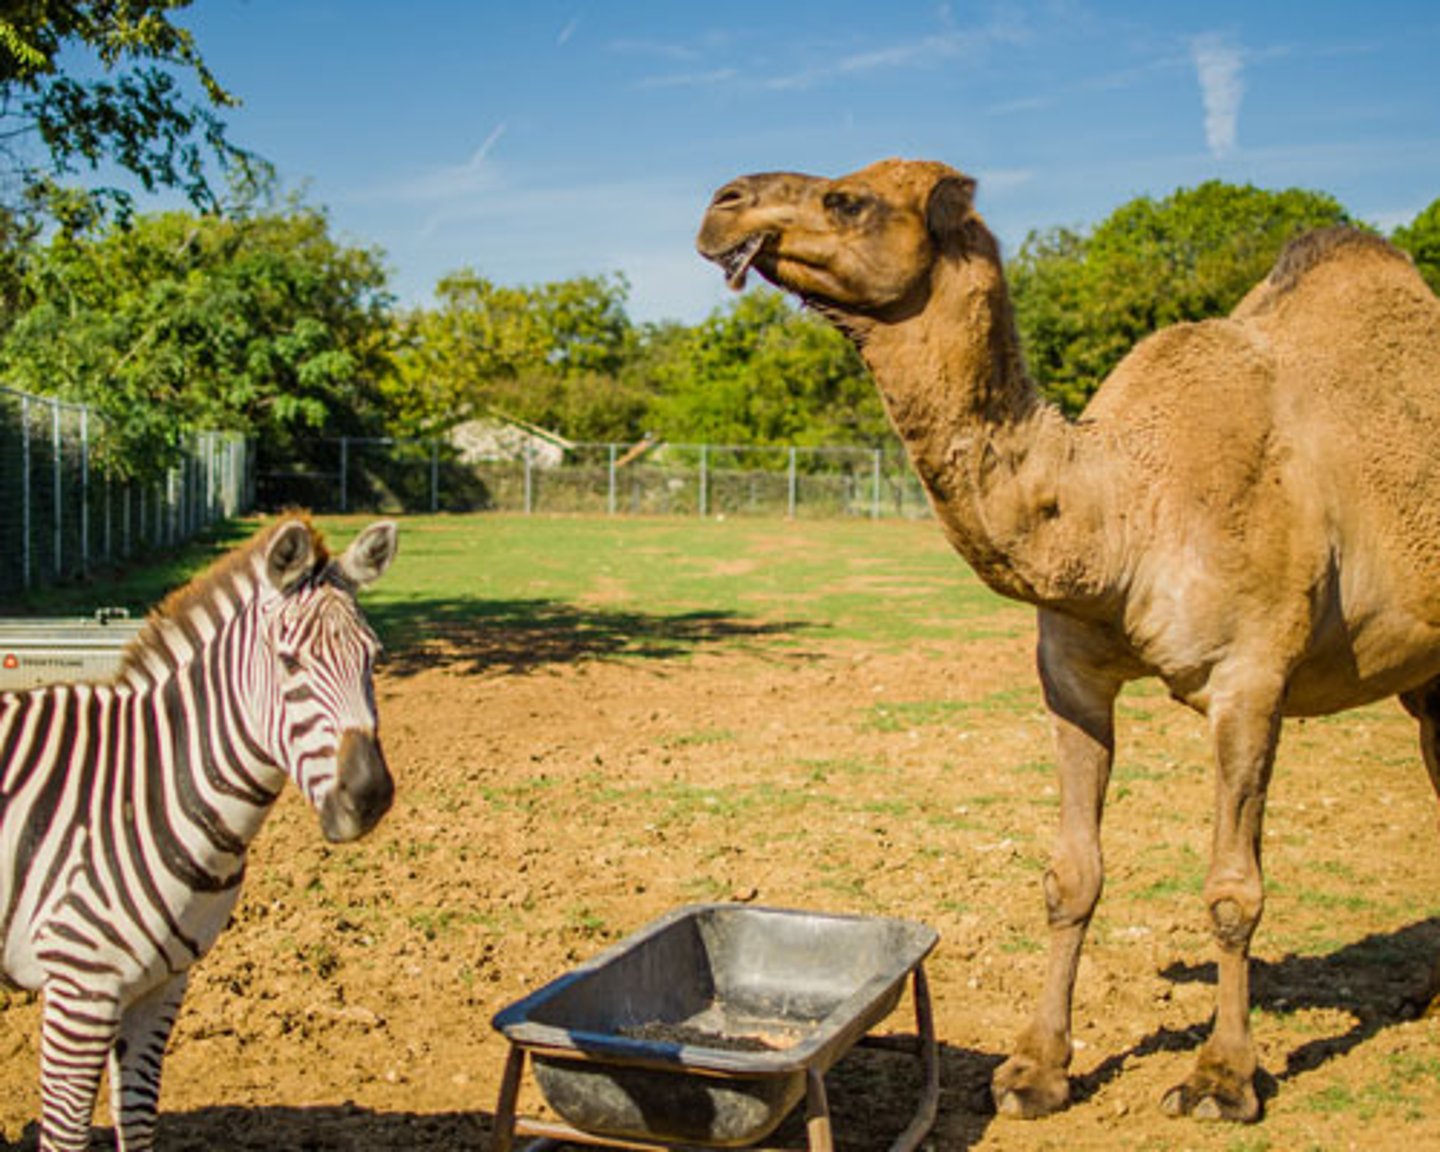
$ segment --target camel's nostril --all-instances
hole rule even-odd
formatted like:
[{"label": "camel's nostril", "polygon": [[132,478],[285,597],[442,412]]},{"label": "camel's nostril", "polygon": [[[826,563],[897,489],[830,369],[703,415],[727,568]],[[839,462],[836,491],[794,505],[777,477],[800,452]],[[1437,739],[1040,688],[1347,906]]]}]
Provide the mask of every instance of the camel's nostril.
[{"label": "camel's nostril", "polygon": [[749,195],[738,186],[731,184],[717,191],[712,199],[711,207],[717,209],[735,209],[743,206],[750,201]]}]

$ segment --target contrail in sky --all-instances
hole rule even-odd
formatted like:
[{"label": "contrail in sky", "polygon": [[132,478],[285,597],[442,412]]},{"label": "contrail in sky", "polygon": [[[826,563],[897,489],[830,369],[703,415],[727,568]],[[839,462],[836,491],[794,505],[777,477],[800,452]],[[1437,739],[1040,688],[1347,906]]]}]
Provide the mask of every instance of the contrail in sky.
[{"label": "contrail in sky", "polygon": [[472,156],[467,165],[469,169],[477,169],[482,165],[490,152],[504,134],[507,126],[505,122],[500,122],[491,132]]},{"label": "contrail in sky", "polygon": [[1222,159],[1232,153],[1236,147],[1238,118],[1244,90],[1241,74],[1243,62],[1242,52],[1230,45],[1218,34],[1209,34],[1193,39],[1190,51],[1197,71],[1205,113],[1205,135],[1210,152],[1215,159]]}]

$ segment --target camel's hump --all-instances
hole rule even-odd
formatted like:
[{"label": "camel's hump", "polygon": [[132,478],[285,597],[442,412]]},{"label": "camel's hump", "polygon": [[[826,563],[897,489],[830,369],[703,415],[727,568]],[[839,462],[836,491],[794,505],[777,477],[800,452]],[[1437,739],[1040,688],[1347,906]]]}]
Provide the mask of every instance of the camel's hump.
[{"label": "camel's hump", "polygon": [[1350,225],[1335,225],[1306,232],[1290,241],[1281,252],[1267,279],[1267,285],[1275,294],[1283,294],[1292,290],[1309,271],[1324,263],[1362,251],[1386,254],[1409,265],[1411,259],[1402,251],[1378,235]]}]

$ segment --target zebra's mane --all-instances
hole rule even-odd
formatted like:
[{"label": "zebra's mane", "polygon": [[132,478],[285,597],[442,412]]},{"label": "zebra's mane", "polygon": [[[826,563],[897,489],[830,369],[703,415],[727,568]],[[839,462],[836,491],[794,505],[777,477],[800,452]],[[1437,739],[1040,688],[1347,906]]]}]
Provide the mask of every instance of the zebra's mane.
[{"label": "zebra's mane", "polygon": [[263,555],[281,526],[297,519],[303,522],[310,534],[314,551],[312,576],[325,570],[331,559],[322,535],[305,512],[287,512],[270,525],[217,560],[187,583],[173,591],[150,612],[144,625],[124,649],[115,682],[125,681],[134,673],[146,675],[156,655],[167,666],[174,667],[176,658],[174,644],[165,639],[177,631],[195,646],[195,631],[191,621],[197,610],[214,605],[220,618],[232,617],[240,605],[253,598],[262,579]]}]

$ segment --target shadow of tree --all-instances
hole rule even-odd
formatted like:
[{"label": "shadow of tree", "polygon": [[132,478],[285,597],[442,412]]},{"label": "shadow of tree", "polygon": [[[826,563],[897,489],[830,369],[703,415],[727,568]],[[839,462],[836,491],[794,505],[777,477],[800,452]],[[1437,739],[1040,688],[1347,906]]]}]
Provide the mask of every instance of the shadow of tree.
[{"label": "shadow of tree", "polygon": [[[1309,1009],[1331,1009],[1347,1013],[1355,1022],[1344,1032],[1310,1039],[1288,1054],[1283,1072],[1260,1074],[1258,1089],[1263,1099],[1273,1096],[1279,1083],[1314,1070],[1360,1046],[1385,1029],[1423,1015],[1435,990],[1436,960],[1440,955],[1440,918],[1430,918],[1389,932],[1373,934],[1331,953],[1316,956],[1292,954],[1274,962],[1258,958],[1251,961],[1252,1004],[1280,1014]],[[1181,1051],[1198,1048],[1210,1031],[1209,1020],[1183,1029],[1160,1028],[1126,1051],[1111,1056],[1092,1071],[1071,1081],[1075,1101],[1087,1099],[1116,1077],[1128,1060],[1163,1051]],[[1160,974],[1175,983],[1215,983],[1218,977],[1215,963],[1172,964]]]},{"label": "shadow of tree", "polygon": [[384,603],[367,607],[367,617],[385,642],[384,670],[391,676],[405,676],[440,667],[468,673],[492,671],[521,674],[543,666],[599,659],[629,658],[660,660],[684,656],[706,647],[793,636],[814,626],[802,621],[760,621],[725,611],[700,611],[666,614],[591,608],[549,599],[459,600],[450,598]]}]

